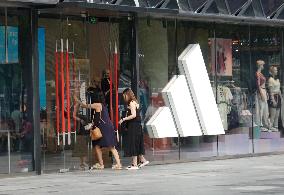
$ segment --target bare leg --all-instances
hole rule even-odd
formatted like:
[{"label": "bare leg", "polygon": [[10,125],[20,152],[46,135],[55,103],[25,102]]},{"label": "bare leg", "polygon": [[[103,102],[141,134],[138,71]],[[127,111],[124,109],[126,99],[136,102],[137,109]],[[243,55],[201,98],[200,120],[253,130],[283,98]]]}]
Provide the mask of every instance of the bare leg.
[{"label": "bare leg", "polygon": [[80,157],[80,165],[83,165],[84,160],[82,159],[85,157]]},{"label": "bare leg", "polygon": [[132,164],[133,166],[137,166],[137,156],[132,156]]},{"label": "bare leg", "polygon": [[87,162],[87,158],[88,157],[84,156],[82,158],[82,163],[86,163]]},{"label": "bare leg", "polygon": [[100,146],[96,145],[95,148],[95,149],[97,156],[98,161],[100,165],[104,165],[102,157],[102,152]]},{"label": "bare leg", "polygon": [[139,155],[139,158],[140,162],[144,163],[145,162],[147,161],[144,156],[145,155]]},{"label": "bare leg", "polygon": [[117,150],[116,151],[115,147],[109,147],[109,148],[113,155],[115,159],[117,165],[121,167],[121,164],[119,156]]}]

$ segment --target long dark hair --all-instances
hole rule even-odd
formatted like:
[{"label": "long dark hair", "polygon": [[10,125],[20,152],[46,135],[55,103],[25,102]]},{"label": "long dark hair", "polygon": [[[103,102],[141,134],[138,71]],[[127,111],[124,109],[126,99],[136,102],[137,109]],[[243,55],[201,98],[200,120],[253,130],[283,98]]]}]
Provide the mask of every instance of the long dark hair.
[{"label": "long dark hair", "polygon": [[128,101],[127,99],[126,101],[124,97],[125,103],[127,103],[127,105],[129,105],[131,101],[135,101],[137,104],[138,102],[137,98],[136,98],[134,93],[130,88],[126,88],[123,92],[123,96],[124,95],[128,97]]},{"label": "long dark hair", "polygon": [[91,103],[100,103],[104,105],[105,103],[105,98],[102,91],[100,90],[95,90],[90,94],[91,98]]}]

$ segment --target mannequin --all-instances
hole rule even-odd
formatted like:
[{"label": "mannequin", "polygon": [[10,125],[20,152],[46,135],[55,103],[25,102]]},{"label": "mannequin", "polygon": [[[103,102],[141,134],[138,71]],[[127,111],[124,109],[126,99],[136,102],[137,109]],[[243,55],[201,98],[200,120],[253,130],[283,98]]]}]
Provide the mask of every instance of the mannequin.
[{"label": "mannequin", "polygon": [[267,100],[267,94],[265,86],[266,84],[266,79],[264,75],[262,73],[263,68],[264,70],[264,66],[265,62],[262,60],[257,60],[256,62],[257,70],[255,75],[256,77],[256,82],[257,90],[255,99],[256,111],[256,120],[261,129],[261,131],[268,131],[270,128],[269,116]]},{"label": "mannequin", "polygon": [[270,75],[271,75],[268,80],[269,98],[269,107],[270,121],[272,126],[271,129],[273,131],[278,131],[278,124],[280,111],[282,99],[280,87],[280,82],[278,78],[276,78],[278,72],[277,67],[273,66],[271,66],[270,69]]}]

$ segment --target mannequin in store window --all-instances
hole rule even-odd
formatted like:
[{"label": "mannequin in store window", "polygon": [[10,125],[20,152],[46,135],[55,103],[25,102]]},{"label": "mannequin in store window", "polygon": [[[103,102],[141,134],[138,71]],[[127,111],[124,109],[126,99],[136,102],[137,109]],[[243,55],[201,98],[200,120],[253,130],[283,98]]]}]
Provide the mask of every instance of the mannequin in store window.
[{"label": "mannequin in store window", "polygon": [[266,89],[266,79],[264,75],[263,76],[262,71],[264,68],[265,62],[262,60],[257,60],[256,62],[257,70],[255,74],[256,79],[256,83],[257,89],[255,100],[256,114],[256,120],[258,124],[261,128],[261,131],[268,131],[270,127],[269,117],[268,106],[267,102],[268,98],[266,97],[268,97]]},{"label": "mannequin in store window", "polygon": [[282,100],[281,92],[280,87],[280,82],[277,76],[278,71],[276,66],[271,66],[270,69],[270,76],[268,80],[269,98],[269,107],[270,121],[272,126],[271,129],[273,131],[278,131],[278,127],[279,117]]}]

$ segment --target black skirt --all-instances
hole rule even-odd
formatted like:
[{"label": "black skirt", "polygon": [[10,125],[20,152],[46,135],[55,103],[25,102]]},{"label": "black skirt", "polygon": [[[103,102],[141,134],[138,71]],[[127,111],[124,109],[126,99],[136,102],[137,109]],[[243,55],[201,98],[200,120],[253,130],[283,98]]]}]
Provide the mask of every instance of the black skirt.
[{"label": "black skirt", "polygon": [[144,143],[144,137],[142,127],[139,121],[129,121],[127,124],[127,129],[125,137],[124,154],[127,158],[128,157],[143,155],[145,154]]}]

